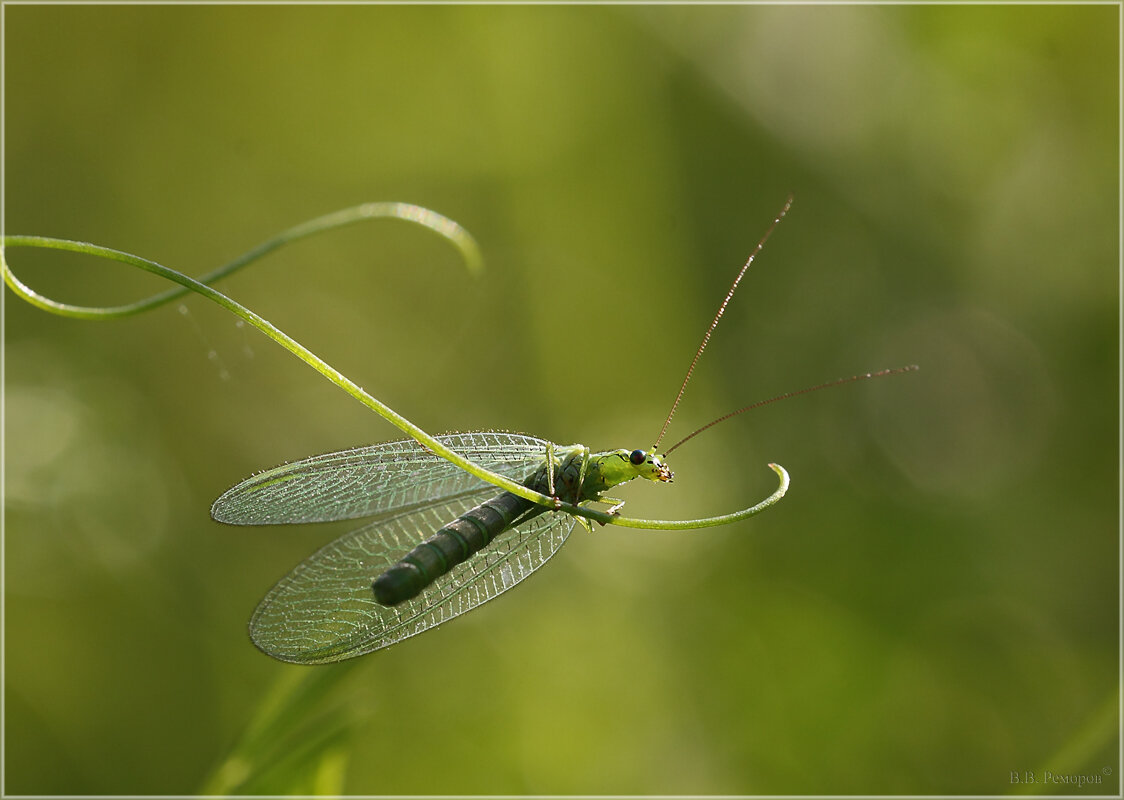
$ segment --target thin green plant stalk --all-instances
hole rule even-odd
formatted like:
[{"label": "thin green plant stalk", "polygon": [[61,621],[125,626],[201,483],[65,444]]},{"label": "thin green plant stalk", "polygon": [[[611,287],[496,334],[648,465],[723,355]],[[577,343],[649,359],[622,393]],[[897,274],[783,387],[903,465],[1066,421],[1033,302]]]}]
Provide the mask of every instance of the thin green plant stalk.
[{"label": "thin green plant stalk", "polygon": [[[263,652],[287,662],[324,665],[387,647],[472,610],[522,581],[554,555],[566,540],[575,520],[643,529],[688,530],[729,524],[752,516],[775,504],[786,493],[790,480],[784,468],[770,463],[780,482],[773,494],[751,507],[719,516],[686,520],[631,519],[618,515],[623,502],[606,496],[607,490],[638,478],[669,484],[675,475],[656,452],[699,359],[743,276],[791,205],[790,197],[737,275],[697,351],[652,451],[624,449],[594,453],[582,445],[563,446],[524,435],[490,431],[434,437],[377,399],[279,328],[210,285],[288,242],[365,218],[391,217],[409,220],[439,233],[459,249],[470,271],[479,271],[479,249],[466,230],[434,212],[402,204],[368,204],[321,217],[288,230],[199,280],[139,256],[89,243],[45,237],[5,236],[0,262],[6,284],[22,299],[53,314],[92,321],[136,315],[189,291],[204,296],[265,334],[367,407],[406,433],[410,439],[314,456],[261,472],[228,489],[211,507],[212,519],[229,524],[260,525],[372,518],[314,553],[270,590],[250,619],[250,637]],[[17,278],[6,261],[6,248],[22,246],[62,250],[118,261],[161,277],[181,287],[123,307],[95,307],[66,304],[39,294]],[[593,502],[611,506],[606,512],[588,506]],[[666,450],[672,451],[708,425]]]},{"label": "thin green plant stalk", "polygon": [[[210,285],[236,272],[287,244],[320,233],[362,221],[391,218],[413,222],[434,231],[448,240],[458,249],[470,274],[477,278],[483,271],[483,261],[477,243],[465,229],[454,221],[428,209],[405,203],[366,203],[321,216],[297,225],[267,240],[226,264],[196,279],[199,283]],[[168,290],[130,304],[106,307],[91,307],[66,304],[42,296],[20,283],[5,264],[4,277],[9,286],[26,301],[44,310],[64,316],[89,320],[105,320],[123,318],[151,310],[188,294],[195,289],[189,286]],[[54,247],[46,237],[3,237],[5,246],[31,246]]]},{"label": "thin green plant stalk", "polygon": [[[129,253],[89,243],[56,238],[19,235],[3,236],[0,252],[0,265],[6,285],[20,298],[41,309],[60,316],[88,320],[116,319],[141,313],[191,292],[201,295],[257,328],[355,399],[390,422],[427,449],[473,475],[519,497],[547,507],[597,522],[639,529],[688,530],[725,525],[752,517],[777,503],[787,491],[790,479],[783,467],[772,463],[768,465],[779,477],[778,489],[761,502],[736,512],[692,520],[655,520],[627,518],[556,499],[487,469],[467,459],[376,398],[269,321],[209,285],[292,241],[363,219],[390,217],[410,220],[438,232],[458,247],[471,272],[478,272],[482,261],[473,237],[453,221],[425,208],[398,203],[359,205],[303,223],[258,246],[198,280],[153,261]],[[183,287],[132,304],[110,307],[79,306],[60,302],[40,294],[19,280],[7,263],[7,248],[34,247],[79,253],[121,262],[162,277]]]}]

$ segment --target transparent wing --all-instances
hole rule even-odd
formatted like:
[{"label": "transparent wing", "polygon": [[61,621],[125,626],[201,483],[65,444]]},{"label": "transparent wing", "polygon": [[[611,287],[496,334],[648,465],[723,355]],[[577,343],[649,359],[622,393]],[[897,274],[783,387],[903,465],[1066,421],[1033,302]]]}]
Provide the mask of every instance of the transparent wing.
[{"label": "transparent wing", "polygon": [[426,588],[419,596],[391,608],[376,603],[370,582],[388,567],[398,562],[411,548],[460,514],[496,493],[495,487],[485,488],[369,524],[348,533],[314,553],[277,584],[259,605],[250,622],[250,636],[262,651],[280,660],[309,664],[332,662],[358,656],[396,643],[463,614],[511,588],[545,563],[564,544],[576,520],[563,512],[546,512],[496,537],[493,542]]},{"label": "transparent wing", "polygon": [[[403,511],[462,496],[489,484],[430,452],[411,439],[319,455],[263,471],[234,486],[217,499],[210,510],[213,518],[222,523],[253,525],[334,521]],[[528,436],[499,432],[480,432],[437,436],[439,440],[487,469],[520,481],[544,461],[548,442]]]}]

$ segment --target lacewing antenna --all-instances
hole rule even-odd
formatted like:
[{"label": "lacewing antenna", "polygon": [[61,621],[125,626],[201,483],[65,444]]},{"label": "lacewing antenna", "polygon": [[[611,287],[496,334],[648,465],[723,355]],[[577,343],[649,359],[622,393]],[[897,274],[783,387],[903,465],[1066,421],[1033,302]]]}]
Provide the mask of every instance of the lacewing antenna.
[{"label": "lacewing antenna", "polygon": [[718,424],[747,411],[782,400],[820,390],[858,381],[882,377],[920,370],[918,365],[909,365],[901,367],[886,369],[877,372],[860,374],[789,392],[764,400],[756,402],[722,416],[696,430],[666,450],[663,455],[667,455],[688,441],[704,431]]},{"label": "lacewing antenna", "polygon": [[691,378],[695,367],[707,345],[713,332],[723,315],[742,278],[782,219],[791,207],[794,197],[790,194],[782,208],[756,246],[734,280],[704,336],[689,366],[685,377],[659,434],[650,451],[655,453],[668,428]]}]

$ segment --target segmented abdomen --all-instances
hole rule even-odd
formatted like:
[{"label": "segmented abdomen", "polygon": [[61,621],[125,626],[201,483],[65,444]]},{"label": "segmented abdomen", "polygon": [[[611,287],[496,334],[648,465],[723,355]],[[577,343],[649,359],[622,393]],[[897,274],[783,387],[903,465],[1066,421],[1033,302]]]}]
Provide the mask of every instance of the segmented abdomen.
[{"label": "segmented abdomen", "polygon": [[439,530],[404,556],[399,562],[374,579],[372,586],[377,603],[386,606],[393,606],[415,597],[427,586],[486,546],[498,535],[518,520],[522,522],[546,510],[543,506],[532,509],[535,504],[507,491],[471,509]]}]

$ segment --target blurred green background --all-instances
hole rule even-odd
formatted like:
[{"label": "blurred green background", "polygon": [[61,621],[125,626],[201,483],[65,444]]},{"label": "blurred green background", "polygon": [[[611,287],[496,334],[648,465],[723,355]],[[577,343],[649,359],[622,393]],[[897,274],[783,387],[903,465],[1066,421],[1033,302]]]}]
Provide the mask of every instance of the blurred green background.
[{"label": "blurred green background", "polygon": [[[780,506],[740,526],[684,533],[578,530],[553,562],[511,594],[433,632],[347,665],[307,669],[273,662],[250,645],[244,625],[270,584],[349,524],[236,530],[209,521],[209,502],[252,471],[313,453],[394,438],[396,431],[265,339],[198,297],[131,320],[98,324],[50,317],[5,294],[5,758],[7,794],[181,794],[201,791],[412,793],[1110,793],[1118,792],[1118,6],[472,7],[6,6],[5,231],[93,240],[199,275],[294,223],[366,200],[409,200],[454,217],[481,241],[488,271],[474,281],[439,237],[391,220],[352,227],[291,246],[221,286],[430,432],[502,428],[600,448],[649,446],[726,287],[790,191],[797,200],[730,307],[672,425],[669,440],[750,401],[856,372],[917,362],[920,373],[799,398],[738,417],[674,453],[675,485],[627,487],[631,516],[687,518],[734,511],[772,492],[771,459],[792,471],[792,490]],[[111,262],[18,249],[8,259],[30,285],[69,302],[120,303],[166,287]],[[1087,787],[1043,783],[1048,773],[1102,781]]]}]

